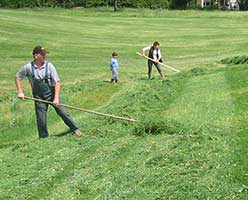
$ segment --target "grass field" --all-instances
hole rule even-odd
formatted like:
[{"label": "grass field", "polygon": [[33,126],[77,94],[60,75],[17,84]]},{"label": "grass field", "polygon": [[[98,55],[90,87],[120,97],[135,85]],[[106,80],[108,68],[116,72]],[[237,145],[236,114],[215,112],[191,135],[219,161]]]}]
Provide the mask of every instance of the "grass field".
[{"label": "grass field", "polygon": [[[220,63],[221,59],[239,55],[248,55],[248,12],[189,11],[177,11],[125,10],[115,13],[110,8],[66,10],[62,9],[40,9],[0,10],[0,111],[0,200],[15,199],[21,200],[42,199],[66,200],[79,199],[190,199],[248,199],[248,160],[247,137],[248,125],[247,119],[248,107],[248,65],[225,65]],[[86,136],[78,138],[70,134],[62,134],[68,130],[52,109],[49,110],[48,121],[50,137],[46,139],[38,139],[36,127],[33,102],[17,100],[14,82],[15,73],[26,63],[32,59],[31,54],[33,47],[38,44],[43,44],[50,52],[47,59],[54,63],[60,76],[62,85],[61,96],[66,104],[137,119],[138,123],[129,123],[96,116],[72,110],[70,111]],[[161,81],[154,68],[152,80],[147,80],[146,75],[147,68],[146,61],[134,53],[155,40],[160,42],[165,62],[180,69],[183,73],[175,74],[166,70],[169,76]],[[121,67],[119,84],[109,84],[110,74],[108,64],[112,50],[119,53]],[[27,80],[23,80],[23,87],[26,95],[32,95]]]}]

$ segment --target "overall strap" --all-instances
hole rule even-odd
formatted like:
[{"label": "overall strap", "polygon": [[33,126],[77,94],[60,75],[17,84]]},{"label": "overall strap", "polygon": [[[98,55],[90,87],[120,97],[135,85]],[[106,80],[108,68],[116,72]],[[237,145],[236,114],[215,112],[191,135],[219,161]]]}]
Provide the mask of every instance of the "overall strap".
[{"label": "overall strap", "polygon": [[32,61],[31,64],[32,75],[33,79],[35,77],[34,70],[34,61]]},{"label": "overall strap", "polygon": [[[35,68],[34,63],[34,61],[31,62],[31,67],[32,75],[33,79],[35,79],[34,68]],[[44,79],[48,79],[48,62],[46,61],[45,71],[45,75]]]},{"label": "overall strap", "polygon": [[45,79],[48,79],[48,62],[46,60],[45,73]]}]

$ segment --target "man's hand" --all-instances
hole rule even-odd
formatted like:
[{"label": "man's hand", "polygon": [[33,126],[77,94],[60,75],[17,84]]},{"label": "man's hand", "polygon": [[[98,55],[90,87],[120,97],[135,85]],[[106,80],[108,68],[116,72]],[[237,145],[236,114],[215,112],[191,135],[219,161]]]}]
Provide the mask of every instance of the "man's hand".
[{"label": "man's hand", "polygon": [[56,107],[57,106],[60,104],[59,99],[60,98],[54,98],[53,103]]},{"label": "man's hand", "polygon": [[15,80],[17,90],[17,94],[18,98],[22,99],[23,101],[25,98],[21,85],[21,79],[20,81],[17,77],[16,80],[16,82]]},{"label": "man's hand", "polygon": [[25,96],[23,92],[21,91],[19,91],[18,94],[18,98],[22,99],[23,101],[25,98]]},{"label": "man's hand", "polygon": [[145,51],[142,51],[142,55],[145,56]]}]

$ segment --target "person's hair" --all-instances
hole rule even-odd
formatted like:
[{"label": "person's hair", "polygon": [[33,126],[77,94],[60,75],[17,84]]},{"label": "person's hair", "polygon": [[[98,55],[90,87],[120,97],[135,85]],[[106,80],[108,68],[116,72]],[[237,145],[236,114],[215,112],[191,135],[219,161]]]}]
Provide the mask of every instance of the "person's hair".
[{"label": "person's hair", "polygon": [[37,46],[35,47],[34,48],[32,53],[34,57],[35,54],[45,54],[50,52],[47,52],[45,48],[41,46]]},{"label": "person's hair", "polygon": [[153,46],[159,46],[160,45],[159,42],[155,41],[153,44]]},{"label": "person's hair", "polygon": [[119,55],[115,52],[113,52],[112,55],[112,57],[117,56]]}]

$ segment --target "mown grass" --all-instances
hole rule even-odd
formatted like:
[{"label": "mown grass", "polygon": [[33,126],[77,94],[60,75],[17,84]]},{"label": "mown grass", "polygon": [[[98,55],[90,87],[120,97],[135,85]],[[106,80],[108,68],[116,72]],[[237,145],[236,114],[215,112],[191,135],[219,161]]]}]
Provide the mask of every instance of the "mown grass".
[{"label": "mown grass", "polygon": [[[0,10],[0,42],[1,46],[0,55],[1,90],[0,95],[0,165],[0,199],[247,199],[247,116],[247,65],[227,66],[220,64],[221,59],[247,54],[247,44],[248,24],[245,19],[247,13],[239,12],[161,11],[139,10],[125,10],[116,13],[101,8],[97,9],[65,10],[61,9],[42,9]],[[75,111],[70,111],[85,133],[85,137],[77,138],[64,132],[68,130],[51,108],[48,114],[48,124],[51,137],[44,140],[38,139],[32,102],[18,100],[15,93],[14,78],[15,73],[23,64],[31,59],[31,50],[37,43],[47,47],[50,52],[48,59],[55,64],[60,75],[62,86],[61,95],[65,103],[81,107],[133,118],[139,121],[135,124],[99,117]],[[159,79],[154,70],[152,80],[146,80],[146,61],[136,56],[135,52],[155,40],[159,40],[166,63],[177,67],[184,72],[177,74],[172,74],[163,80]],[[108,62],[112,51],[117,51],[120,56],[121,67],[119,84],[111,84],[107,82],[110,77]],[[24,81],[24,90],[27,95],[31,95],[28,83]]]}]

